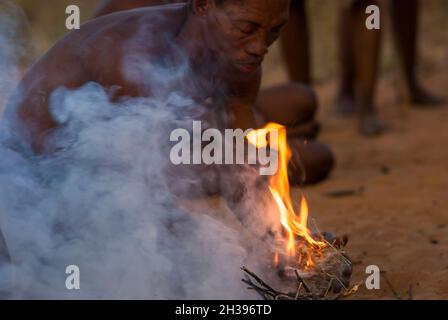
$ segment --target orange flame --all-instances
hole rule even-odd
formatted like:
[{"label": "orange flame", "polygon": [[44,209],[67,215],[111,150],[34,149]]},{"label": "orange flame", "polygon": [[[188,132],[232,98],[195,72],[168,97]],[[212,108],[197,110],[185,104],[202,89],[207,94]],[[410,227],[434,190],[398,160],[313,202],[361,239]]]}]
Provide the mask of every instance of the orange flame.
[{"label": "orange flame", "polygon": [[[277,173],[270,181],[269,189],[278,207],[280,214],[280,221],[287,233],[287,239],[286,248],[289,256],[295,256],[297,251],[296,242],[297,237],[303,238],[310,247],[319,249],[325,246],[325,242],[317,241],[311,236],[311,231],[307,228],[309,209],[305,196],[302,194],[300,201],[300,210],[298,214],[295,213],[290,195],[290,187],[287,167],[292,155],[292,153],[287,143],[286,129],[284,126],[274,123],[269,123],[264,129],[250,131],[246,137],[251,144],[258,148],[263,148],[269,145],[271,149],[276,150],[278,154],[278,161],[279,165]],[[309,249],[306,253],[307,258],[306,267],[314,266]],[[277,141],[270,136],[271,144],[269,144],[267,139],[274,131],[277,136]],[[278,256],[274,259],[278,262]]]},{"label": "orange flame", "polygon": [[274,266],[277,268],[279,265],[279,254],[277,253],[275,253],[274,258]]}]

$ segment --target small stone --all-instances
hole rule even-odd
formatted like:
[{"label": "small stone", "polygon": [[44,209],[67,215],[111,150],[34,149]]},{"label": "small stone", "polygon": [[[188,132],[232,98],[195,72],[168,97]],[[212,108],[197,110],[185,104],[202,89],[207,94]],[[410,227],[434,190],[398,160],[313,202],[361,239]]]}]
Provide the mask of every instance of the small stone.
[{"label": "small stone", "polygon": [[384,165],[382,166],[381,167],[381,173],[385,175],[388,175],[390,172],[390,168],[388,166]]}]

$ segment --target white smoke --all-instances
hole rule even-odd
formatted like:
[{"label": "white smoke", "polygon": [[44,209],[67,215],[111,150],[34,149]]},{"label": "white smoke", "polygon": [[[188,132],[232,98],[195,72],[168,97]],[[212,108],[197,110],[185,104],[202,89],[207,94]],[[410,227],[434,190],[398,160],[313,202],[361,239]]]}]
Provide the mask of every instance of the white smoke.
[{"label": "white smoke", "polygon": [[[27,158],[7,147],[8,141],[4,142],[0,151],[0,223],[14,263],[15,282],[14,297],[35,298],[183,298],[201,299],[250,297],[241,282],[240,267],[247,258],[247,251],[241,244],[242,240],[236,230],[209,216],[192,215],[176,208],[165,172],[168,157],[160,143],[167,140],[166,124],[178,122],[171,107],[186,105],[192,102],[175,94],[166,101],[147,99],[133,99],[120,104],[111,104],[103,88],[96,84],[90,83],[75,91],[60,89],[53,95],[58,103],[56,118],[67,125],[57,134],[70,144],[51,157]],[[65,289],[65,268],[69,265],[78,265],[81,271],[81,290],[72,292]]]},{"label": "white smoke", "polygon": [[[190,128],[193,119],[205,111],[189,97],[167,90],[169,81],[176,81],[180,71],[188,70],[184,65],[169,73],[144,64],[145,59],[133,57],[125,63],[134,62],[160,82],[161,90],[152,98],[131,98],[111,103],[107,90],[98,84],[91,82],[76,90],[56,89],[51,96],[51,110],[54,118],[61,126],[51,139],[58,151],[50,156],[26,156],[5,118],[0,128],[0,228],[6,240],[12,264],[0,263],[0,295],[11,298],[74,298],[219,299],[256,298],[241,281],[240,267],[246,263],[256,270],[263,269],[260,250],[254,250],[255,246],[263,246],[263,241],[252,235],[244,235],[236,226],[210,214],[186,212],[178,207],[175,195],[180,190],[198,189],[198,173],[181,175],[169,165],[169,132],[174,128]],[[253,194],[240,208],[247,211],[250,218],[255,213],[266,215],[265,219],[253,219],[251,228],[262,234],[270,220],[260,195]],[[70,265],[77,265],[80,269],[80,290],[67,290],[65,269]],[[253,188],[257,180],[256,170],[242,170],[238,178],[246,184],[246,189]],[[0,65],[3,81],[4,67],[7,72],[17,65],[10,60]],[[7,49],[14,46],[10,39],[0,38]]]},{"label": "white smoke", "polygon": [[31,51],[32,45],[28,33],[28,25],[26,17],[21,9],[8,0],[0,0],[0,69],[1,73],[0,80],[0,115],[2,114],[7,100],[9,96],[16,86],[20,78],[20,64],[25,62]]}]

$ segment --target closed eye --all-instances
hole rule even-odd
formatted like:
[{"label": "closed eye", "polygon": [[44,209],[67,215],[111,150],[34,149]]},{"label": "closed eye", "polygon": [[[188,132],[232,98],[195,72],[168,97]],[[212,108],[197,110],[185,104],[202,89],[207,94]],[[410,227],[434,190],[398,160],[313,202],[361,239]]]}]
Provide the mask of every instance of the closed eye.
[{"label": "closed eye", "polygon": [[251,34],[257,31],[259,27],[259,25],[250,21],[241,21],[236,24],[236,28],[242,33],[247,34]]}]

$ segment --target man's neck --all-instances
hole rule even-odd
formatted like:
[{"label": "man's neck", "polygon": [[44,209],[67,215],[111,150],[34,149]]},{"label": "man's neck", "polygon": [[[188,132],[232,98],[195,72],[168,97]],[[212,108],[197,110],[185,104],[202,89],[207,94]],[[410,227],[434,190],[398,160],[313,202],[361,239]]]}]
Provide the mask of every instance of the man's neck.
[{"label": "man's neck", "polygon": [[182,72],[182,76],[181,82],[187,93],[199,100],[213,96],[218,88],[222,86],[219,75],[219,73],[213,53],[207,45],[202,22],[197,20],[198,18],[190,15],[186,19],[180,31],[178,32],[170,46],[171,50],[165,58],[169,60],[168,64],[182,66],[186,66],[185,72]]},{"label": "man's neck", "polygon": [[210,72],[215,68],[209,68],[217,61],[213,61],[213,56],[212,51],[208,48],[206,38],[204,34],[203,26],[200,22],[196,21],[196,17],[189,16],[186,21],[182,29],[176,38],[176,44],[184,53],[188,59],[189,65],[193,72],[199,76],[210,78],[214,77],[214,72]]}]

